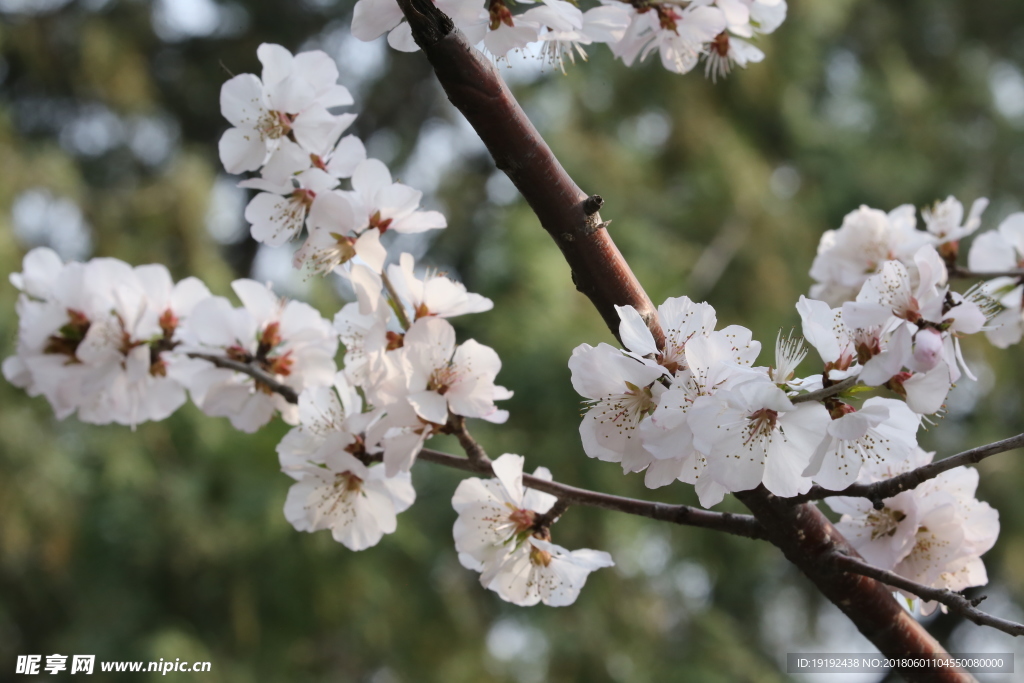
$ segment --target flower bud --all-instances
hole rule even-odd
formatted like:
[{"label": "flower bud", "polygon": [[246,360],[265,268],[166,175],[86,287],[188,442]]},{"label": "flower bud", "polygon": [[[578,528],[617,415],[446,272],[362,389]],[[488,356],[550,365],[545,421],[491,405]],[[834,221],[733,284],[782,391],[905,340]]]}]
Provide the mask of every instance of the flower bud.
[{"label": "flower bud", "polygon": [[913,355],[919,372],[927,372],[934,368],[942,358],[943,350],[943,343],[941,335],[938,331],[930,328],[923,328],[915,335]]}]

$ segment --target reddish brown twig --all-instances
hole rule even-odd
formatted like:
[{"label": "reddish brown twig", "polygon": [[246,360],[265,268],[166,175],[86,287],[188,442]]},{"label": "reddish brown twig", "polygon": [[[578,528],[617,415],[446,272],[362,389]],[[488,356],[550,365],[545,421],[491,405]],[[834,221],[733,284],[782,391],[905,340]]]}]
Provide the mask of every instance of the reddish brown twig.
[{"label": "reddish brown twig", "polygon": [[805,494],[787,499],[791,502],[796,503],[836,496],[861,497],[871,500],[877,509],[882,509],[884,500],[892,497],[903,491],[915,488],[922,483],[956,467],[977,463],[988,457],[1024,446],[1024,433],[1013,437],[965,451],[885,480],[873,483],[855,483],[840,491],[831,491],[815,485]]},{"label": "reddish brown twig", "polygon": [[254,363],[247,363],[211,354],[195,353],[188,353],[188,357],[207,361],[218,367],[233,370],[247,375],[253,378],[259,383],[282,396],[287,401],[294,404],[298,404],[298,394],[295,389],[279,381],[273,376]]},{"label": "reddish brown twig", "polygon": [[[710,529],[754,539],[763,539],[767,536],[760,523],[752,516],[739,514],[714,512],[684,505],[673,505],[618,496],[592,491],[542,479],[531,475],[523,474],[523,484],[531,488],[554,495],[567,504],[601,508],[681,525]],[[429,449],[424,449],[419,454],[418,459],[486,476],[493,476],[490,459],[473,460]]]},{"label": "reddish brown twig", "polygon": [[961,594],[946,589],[929,587],[910,580],[896,574],[873,566],[860,559],[840,554],[832,556],[832,562],[844,571],[870,577],[895,588],[904,590],[926,601],[937,601],[955,612],[977,624],[992,627],[1014,636],[1024,636],[1024,625],[997,617],[977,609],[977,606],[985,597],[970,599]]}]

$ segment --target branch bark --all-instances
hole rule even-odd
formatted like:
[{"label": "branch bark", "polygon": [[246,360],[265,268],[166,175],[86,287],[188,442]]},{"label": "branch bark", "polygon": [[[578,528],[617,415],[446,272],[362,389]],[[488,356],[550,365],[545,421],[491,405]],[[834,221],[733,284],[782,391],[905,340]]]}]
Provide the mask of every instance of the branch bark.
[{"label": "branch bark", "polygon": [[[664,336],[648,297],[605,231],[596,212],[589,217],[583,207],[587,197],[567,175],[516,102],[491,63],[472,47],[430,0],[398,0],[417,40],[451,102],[462,112],[481,137],[499,167],[506,172],[561,249],[572,270],[574,282],[589,297],[613,333],[617,333],[618,319],[613,306],[631,304],[644,316],[661,346]],[[885,585],[866,577],[842,573],[823,559],[833,553],[857,555],[817,508],[809,504],[792,506],[761,488],[738,495],[768,532],[769,539],[831,599],[882,652],[888,655],[925,655],[946,654],[940,645],[898,605]],[[903,673],[911,680],[957,682],[975,680],[963,671],[916,672],[909,669]]]},{"label": "branch bark", "polygon": [[808,393],[795,396],[790,399],[793,404],[812,401],[819,401],[841,393],[856,385],[859,380],[855,377],[848,377],[848,378],[824,388]]},{"label": "branch bark", "polygon": [[[592,491],[542,479],[524,473],[523,484],[531,488],[554,495],[570,504],[601,508],[681,525],[715,530],[753,539],[766,539],[766,531],[753,516],[739,514],[714,512],[683,505],[672,505],[623,497]],[[491,467],[491,462],[488,458],[476,459],[465,458],[430,449],[424,449],[418,454],[418,459],[486,476],[494,476]]]},{"label": "branch bark", "polygon": [[1005,271],[1001,271],[979,272],[957,266],[948,269],[948,274],[950,278],[974,279],[985,279],[1001,277],[1013,277],[1024,278],[1024,269],[1012,269]]},{"label": "branch bark", "polygon": [[960,615],[979,625],[989,626],[1014,636],[1024,636],[1024,625],[997,617],[977,609],[978,605],[984,597],[970,599],[961,594],[945,589],[934,588],[917,583],[891,572],[873,566],[859,559],[839,554],[832,558],[833,563],[844,571],[870,577],[876,580],[906,591],[924,600],[939,602]]},{"label": "branch bark", "polygon": [[272,391],[279,394],[290,403],[298,404],[298,394],[295,389],[281,382],[258,366],[252,363],[247,363],[209,354],[195,353],[188,353],[189,357],[207,361],[218,367],[233,370],[247,375],[253,378],[259,383],[264,385]]},{"label": "branch bark", "polygon": [[831,491],[815,485],[807,493],[788,499],[790,502],[797,503],[837,496],[860,497],[868,499],[880,510],[883,506],[883,501],[894,496],[903,491],[915,488],[922,483],[956,467],[977,463],[988,457],[1024,446],[1024,433],[1013,437],[965,451],[885,480],[868,484],[856,483],[840,491]]},{"label": "branch bark", "polygon": [[632,305],[647,322],[660,347],[664,339],[654,306],[610,237],[598,210],[603,202],[597,197],[592,199],[569,177],[506,86],[492,63],[472,47],[431,0],[399,0],[399,4],[410,23],[413,35],[433,67],[449,99],[463,114],[481,137],[499,169],[506,173],[537,215],[542,225],[558,245],[570,267],[573,281],[579,291],[588,296],[617,338],[619,321],[614,305]]}]

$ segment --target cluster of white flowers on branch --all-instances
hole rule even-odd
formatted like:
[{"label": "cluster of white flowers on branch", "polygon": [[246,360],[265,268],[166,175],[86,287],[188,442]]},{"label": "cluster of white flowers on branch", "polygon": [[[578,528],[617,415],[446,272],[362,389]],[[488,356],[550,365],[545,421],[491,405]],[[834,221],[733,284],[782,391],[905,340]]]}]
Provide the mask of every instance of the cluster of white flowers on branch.
[{"label": "cluster of white flowers on branch", "polygon": [[[387,166],[377,159],[367,159],[363,142],[353,135],[341,136],[356,118],[354,114],[332,114],[328,109],[354,103],[347,88],[336,83],[339,72],[333,60],[320,50],[293,55],[281,46],[262,44],[257,53],[263,68],[261,77],[243,73],[226,82],[221,91],[221,112],[233,126],[220,138],[220,158],[229,174],[260,170],[260,176],[243,181],[240,186],[260,190],[244,210],[254,239],[270,246],[280,246],[307,231],[306,240],[295,256],[296,266],[307,264],[315,271],[327,273],[357,256],[379,273],[388,254],[379,239],[388,229],[400,233],[415,233],[447,226],[443,214],[418,210],[422,192],[393,181]],[[342,179],[348,179],[349,190],[340,189]]]},{"label": "cluster of white flowers on branch", "polygon": [[[481,584],[516,605],[574,603],[590,572],[614,564],[605,551],[566,549],[552,542],[551,527],[570,505],[587,505],[756,538],[771,537],[756,518],[627,499],[556,484],[545,467],[524,476],[524,457],[507,453],[492,462],[466,429],[466,417],[502,424],[509,415],[495,404],[513,394],[495,383],[502,364],[495,351],[471,339],[460,343],[448,318],[491,310],[492,302],[442,274],[419,273],[410,253],[389,255],[380,235],[446,227],[442,214],[420,209],[421,192],[394,181],[385,163],[367,157],[360,139],[342,135],[356,116],[330,111],[353,103],[332,61],[320,51],[293,55],[279,46],[264,45],[257,51],[264,72],[233,77],[222,89],[221,110],[232,125],[220,142],[221,157],[227,172],[259,171],[239,185],[260,191],[245,209],[254,239],[275,247],[306,234],[294,266],[345,278],[356,297],[328,321],[309,305],[276,297],[269,287],[248,279],[233,282],[239,308],[192,277],[175,284],[164,266],[132,266],[110,258],[65,264],[49,249],[33,249],[11,281],[20,289],[18,349],[2,366],[9,381],[49,400],[59,418],[76,412],[86,422],[132,424],[166,418],[188,400],[246,432],[256,431],[278,413],[293,428],[276,447],[282,471],[295,480],[287,494],[284,516],[299,531],[326,530],[352,551],[371,547],[397,528],[397,516],[416,501],[410,471],[418,457],[493,478],[468,478],[455,490],[455,543],[462,565],[481,573]],[[797,304],[805,338],[820,356],[821,372],[800,378],[796,371],[808,354],[802,339],[778,336],[772,366],[754,365],[762,347],[743,326],[718,327],[715,309],[684,297],[667,299],[655,313],[616,305],[623,348],[578,346],[569,362],[574,386],[590,405],[579,429],[586,454],[644,475],[651,489],[680,481],[694,485],[704,507],[759,486],[795,504],[839,491],[863,498],[830,498],[856,548],[902,591],[961,610],[953,592],[988,581],[981,558],[998,536],[998,513],[974,498],[977,471],[939,467],[916,444],[922,418],[939,411],[950,388],[967,369],[958,339],[984,330],[1001,347],[1020,338],[1024,220],[1019,213],[976,241],[969,256],[971,274],[989,273],[994,279],[961,295],[950,287],[948,278],[969,272],[957,266],[960,239],[977,230],[986,201],[976,202],[965,222],[961,204],[951,198],[924,212],[927,231],[917,231],[912,208],[886,214],[863,208],[823,239],[812,273],[820,284]],[[632,12],[613,48],[642,56],[658,47],[667,66],[687,71],[710,39],[735,49],[742,37],[784,15],[784,1],[610,4],[581,14],[583,25],[609,27],[616,13]],[[485,46],[525,36],[571,45],[583,39],[556,37],[555,17],[581,11],[555,0],[513,19],[505,4],[491,0]],[[355,16],[402,47],[411,34],[389,3],[360,0]],[[423,449],[438,433],[457,436],[466,458]],[[707,57],[711,73],[724,73],[728,63]],[[470,15],[451,0],[456,25]],[[909,484],[890,495],[880,492],[895,481]],[[342,368],[335,364],[339,343],[345,347]]]},{"label": "cluster of white flowers on branch", "polygon": [[[989,581],[980,556],[994,546],[999,530],[998,513],[987,504],[973,498],[978,482],[978,473],[976,469],[958,468],[946,472],[914,488],[882,501],[881,510],[862,498],[829,498],[826,502],[833,510],[842,515],[837,527],[868,563],[923,585],[958,591],[970,586],[984,585]],[[864,481],[879,481],[930,463],[934,454],[918,449],[911,457],[895,466],[868,465],[864,474]],[[929,615],[937,605],[933,602],[922,605],[922,612]]]},{"label": "cluster of white flowers on branch", "polygon": [[[437,0],[436,4],[473,45],[478,45],[497,60],[536,44],[542,57],[564,72],[564,62],[587,57],[585,46],[604,42],[627,67],[657,51],[665,68],[678,74],[690,72],[703,57],[706,74],[714,80],[729,73],[734,64],[744,68],[749,63],[762,61],[765,53],[747,41],[757,34],[770,34],[783,23],[788,8],[785,0],[606,0],[585,11],[565,0],[520,1],[533,6],[515,15],[511,10],[514,0]],[[388,32],[388,43],[397,50],[409,52],[418,50],[410,24],[404,18],[398,0],[359,0],[354,7],[352,35],[369,42]]]},{"label": "cluster of white flowers on branch", "polygon": [[[950,388],[964,374],[973,379],[960,348],[960,338],[983,331],[1000,347],[1015,337],[1004,328],[1021,324],[1020,293],[1024,279],[1001,272],[1021,262],[1016,246],[1023,214],[1013,214],[994,232],[979,236],[970,252],[972,273],[993,272],[1001,277],[961,294],[949,287],[949,272],[957,272],[959,240],[978,229],[987,200],[977,200],[965,222],[962,205],[952,197],[923,212],[928,230],[916,230],[913,208],[905,206],[889,214],[865,208],[849,215],[840,230],[825,233],[812,273],[819,281],[813,293],[832,296],[832,303],[803,297],[797,305],[805,338],[821,358],[821,373],[801,378],[795,372],[807,354],[802,340],[778,336],[773,366],[755,367],[761,346],[746,328],[735,325],[718,330],[714,308],[684,297],[667,299],[657,310],[666,341],[657,346],[645,320],[631,306],[619,307],[621,350],[607,344],[578,346],[570,360],[573,384],[589,405],[579,429],[586,453],[593,458],[620,463],[626,473],[646,470],[645,483],[655,489],[678,480],[695,485],[702,504],[710,508],[727,494],[764,486],[770,493],[802,503],[830,492],[878,487],[902,473],[906,483],[931,461],[916,444],[922,418],[941,411]],[[872,563],[922,585],[958,590],[988,582],[979,556],[991,548],[998,533],[998,513],[973,499],[977,472],[961,469],[922,477],[893,499],[921,500],[914,514],[890,511],[890,499],[837,501],[846,515],[840,528],[869,528],[868,538],[891,542],[899,520],[902,544],[888,556],[863,550],[855,536],[850,540]]]}]

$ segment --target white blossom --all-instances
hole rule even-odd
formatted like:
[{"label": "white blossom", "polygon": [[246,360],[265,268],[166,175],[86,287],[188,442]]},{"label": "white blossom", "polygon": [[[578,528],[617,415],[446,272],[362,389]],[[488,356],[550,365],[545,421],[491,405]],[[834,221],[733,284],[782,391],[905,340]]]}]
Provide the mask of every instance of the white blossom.
[{"label": "white blossom", "polygon": [[569,550],[531,535],[516,550],[509,554],[491,575],[483,574],[480,580],[491,579],[485,585],[488,589],[493,590],[504,600],[520,606],[531,606],[541,602],[550,606],[566,606],[575,602],[590,573],[598,569],[615,565],[608,552],[587,549]]},{"label": "white blossom", "polygon": [[695,486],[703,506],[709,507],[721,501],[727,491],[707,474],[707,454],[697,450],[688,418],[689,411],[700,396],[708,396],[754,379],[766,379],[764,373],[751,367],[760,349],[760,344],[752,340],[750,331],[737,325],[722,330],[692,336],[686,344],[680,364],[685,368],[674,376],[672,386],[660,396],[657,408],[650,418],[641,424],[640,431],[644,447],[654,458],[647,470],[645,484],[652,489],[666,485],[677,479]]},{"label": "white blossom", "polygon": [[[453,532],[460,561],[467,568],[481,572],[481,584],[513,604],[528,606],[540,602],[552,606],[565,606],[575,602],[590,572],[599,568],[613,566],[609,553],[586,549],[571,551],[551,543],[548,530],[536,527],[537,516],[550,510],[556,497],[524,487],[522,479],[523,457],[506,453],[491,464],[496,478],[487,480],[472,478],[461,482],[453,498],[453,506],[459,514]],[[534,476],[550,481],[550,472],[539,467]]]},{"label": "white blossom", "polygon": [[803,473],[816,449],[824,437],[829,421],[828,411],[815,401],[794,405],[782,390],[766,378],[745,382],[733,388],[698,398],[688,412],[688,421],[694,435],[694,446],[706,455],[709,476],[730,492],[749,490],[763,483],[769,491],[780,497],[787,497],[806,492],[812,483]]},{"label": "white blossom", "polygon": [[908,459],[917,447],[916,433],[921,419],[902,401],[874,396],[866,401],[861,409],[841,415],[828,424],[825,439],[820,443],[803,475],[811,477],[814,482],[829,490],[841,490],[855,482],[865,462],[899,463]]},{"label": "white blossom", "polygon": [[879,273],[870,277],[865,283],[855,302],[843,304],[843,318],[847,326],[861,327],[880,326],[887,334],[886,348],[866,363],[860,378],[871,385],[883,383],[903,367],[915,373],[928,373],[944,365],[951,384],[959,378],[961,368],[974,379],[963,360],[958,337],[979,332],[986,323],[986,314],[977,301],[951,291],[947,285],[947,274],[944,262],[932,246],[924,246],[914,256],[918,283],[913,286],[908,270],[898,261],[886,262]]},{"label": "white blossom", "polygon": [[542,53],[545,59],[565,74],[565,58],[574,63],[577,55],[586,61],[587,55],[584,46],[597,42],[611,44],[622,40],[631,21],[630,7],[622,3],[616,3],[594,7],[576,17],[579,10],[569,3],[560,2],[554,7],[562,12],[563,21],[541,21],[546,29],[539,36],[542,46]]},{"label": "white blossom", "polygon": [[933,239],[929,233],[916,229],[915,208],[910,205],[903,205],[888,213],[864,206],[846,215],[840,229],[826,231],[822,236],[810,273],[816,282],[810,291],[811,298],[825,301],[834,306],[855,298],[868,277],[880,270],[887,261],[896,260],[907,262],[919,248]]},{"label": "white blossom", "polygon": [[407,399],[421,418],[435,424],[446,424],[449,413],[466,417],[480,418],[495,423],[504,423],[508,417],[507,411],[498,409],[493,402],[510,398],[513,392],[493,383],[502,364],[494,350],[471,339],[456,346],[454,327],[443,318],[427,317],[414,322],[405,334],[403,351],[407,365]]},{"label": "white blossom", "polygon": [[988,198],[980,198],[975,200],[965,222],[964,217],[963,206],[955,197],[949,196],[944,201],[936,202],[932,208],[922,208],[922,217],[925,222],[927,231],[933,235],[939,245],[958,241],[972,234],[981,226],[981,215],[989,204]]},{"label": "white blossom", "polygon": [[[411,52],[419,49],[412,38],[411,29],[398,5],[397,0],[359,0],[354,7],[351,32],[358,40],[371,41],[389,31],[388,42],[395,50]],[[465,35],[470,44],[478,44],[484,37],[490,20],[488,11],[484,7],[484,0],[434,0],[437,7],[448,16]]]},{"label": "white blossom", "polygon": [[[300,234],[309,216],[317,209],[324,210],[323,203],[330,190],[337,185],[337,179],[320,169],[310,168],[279,183],[262,178],[242,181],[239,186],[261,190],[247,205],[244,214],[246,220],[251,224],[250,231],[252,238],[273,247],[281,246]],[[293,148],[297,145],[285,142]]]},{"label": "white blossom", "polygon": [[343,371],[335,375],[333,386],[313,386],[303,391],[298,398],[298,424],[286,434],[276,448],[283,471],[290,474],[309,464],[323,464],[327,454],[339,451],[346,451],[353,454],[366,453],[365,431],[379,415],[379,411],[363,412],[363,402],[361,396],[349,382]]},{"label": "white blossom", "polygon": [[65,264],[49,249],[35,249],[26,256],[24,272],[12,275],[12,282],[23,291],[18,301],[19,333],[17,354],[4,362],[4,375],[14,384],[26,389],[30,395],[45,394],[60,419],[77,411],[80,420],[100,424],[113,422],[133,426],[143,421],[165,419],[187,400],[183,386],[171,375],[179,360],[174,351],[179,342],[178,324],[200,300],[210,296],[205,286],[193,277],[174,284],[166,268],[160,265],[132,267],[117,259],[101,258],[85,263]]},{"label": "white blossom", "polygon": [[288,473],[297,479],[290,489],[284,507],[285,518],[299,531],[314,531],[330,529],[334,539],[355,552],[377,544],[384,534],[394,533],[397,526],[397,515],[410,507],[416,498],[409,473],[399,473],[392,477],[385,476],[383,466],[367,466],[348,452],[333,450],[325,454],[323,465],[305,465]]},{"label": "white blossom", "polygon": [[[1024,213],[1017,212],[1004,219],[995,231],[988,231],[976,237],[972,244],[968,257],[969,268],[980,274],[1010,271],[1024,268]],[[985,293],[997,301],[1003,308],[990,322],[986,335],[996,347],[1005,348],[1020,341],[1024,327],[1024,287],[1018,278],[997,277],[984,284]]]},{"label": "white blossom", "polygon": [[263,66],[261,78],[249,73],[235,76],[224,84],[221,90],[221,113],[233,125],[222,136],[219,144],[220,158],[229,174],[259,169],[276,150],[283,140],[290,138],[310,152],[317,152],[333,144],[351,120],[330,114],[328,108],[352,104],[353,100],[347,89],[337,84],[338,72],[334,61],[321,51],[307,52],[294,56],[282,46],[264,43],[259,47],[257,54]]},{"label": "white blossom", "polygon": [[491,300],[478,294],[468,292],[464,285],[438,273],[426,272],[421,280],[416,276],[414,259],[410,253],[402,253],[398,263],[387,267],[388,276],[400,300],[398,304],[405,308],[410,321],[432,316],[446,318],[491,310],[494,304]]},{"label": "white blossom", "polygon": [[[631,306],[615,306],[620,318],[619,334],[630,355],[639,360],[650,358],[663,367],[666,374],[671,375],[686,367],[684,351],[686,343],[695,336],[707,336],[713,331],[717,323],[716,313],[713,307],[705,302],[696,303],[684,296],[667,298],[658,308],[658,319],[665,336],[663,347],[659,349],[649,328],[638,312]],[[753,353],[755,358],[760,348],[759,343]]]},{"label": "white blossom", "polygon": [[624,472],[641,471],[649,465],[653,458],[644,448],[637,428],[642,420],[655,410],[658,398],[666,387],[656,382],[663,372],[660,366],[646,364],[624,354],[610,345],[602,343],[596,348],[583,343],[574,350],[569,362],[573,387],[590,405],[580,425],[580,432],[585,452],[591,457],[610,462],[621,462]]},{"label": "white blossom", "polygon": [[[251,280],[242,279],[232,283],[232,287],[244,306],[236,309],[223,297],[213,297],[198,304],[182,329],[184,350],[220,356],[236,361],[255,365],[278,381],[300,392],[309,387],[330,385],[334,382],[336,371],[334,360],[338,339],[330,324],[306,303],[279,299],[268,287]],[[270,420],[276,409],[287,424],[298,424],[299,409],[267,386],[242,373],[214,366],[207,361],[195,359],[183,368],[179,376],[187,386],[194,402],[208,415],[228,417],[237,429],[251,433]]]},{"label": "white blossom", "polygon": [[614,54],[629,67],[638,57],[643,61],[653,50],[658,50],[663,66],[670,71],[682,74],[693,69],[707,44],[726,29],[727,23],[724,13],[718,8],[694,3],[686,7],[669,4],[658,4],[640,11],[633,8],[632,20],[623,38],[610,46]]},{"label": "white blossom", "polygon": [[[536,516],[548,512],[556,500],[555,496],[525,487],[522,480],[524,456],[512,454],[504,454],[492,462],[493,478],[486,479],[474,478],[465,479],[458,485],[451,503],[458,514],[453,530],[455,545],[460,561],[466,568],[484,572],[500,563],[522,536],[532,533]],[[539,467],[534,473],[535,477],[551,481],[551,475],[547,468]]]}]

